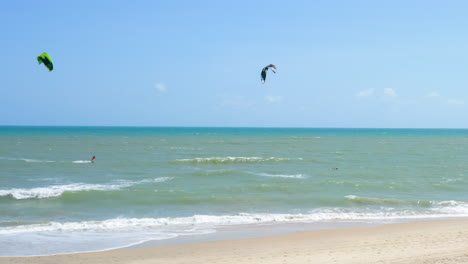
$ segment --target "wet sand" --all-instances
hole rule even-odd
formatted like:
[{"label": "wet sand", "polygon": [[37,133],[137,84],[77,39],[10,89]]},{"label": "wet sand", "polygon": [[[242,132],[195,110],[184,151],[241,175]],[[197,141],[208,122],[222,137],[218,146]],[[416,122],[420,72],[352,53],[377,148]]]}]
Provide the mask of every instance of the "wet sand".
[{"label": "wet sand", "polygon": [[40,264],[65,263],[121,263],[144,264],[162,263],[166,264],[185,263],[203,264],[207,263],[240,264],[326,263],[355,264],[371,263],[386,264],[392,263],[407,264],[411,263],[438,264],[468,263],[468,219],[459,219],[385,225],[371,227],[312,231],[256,238],[200,242],[187,244],[145,248],[127,249],[99,252],[33,257],[6,257],[0,258],[0,263],[36,263]]}]

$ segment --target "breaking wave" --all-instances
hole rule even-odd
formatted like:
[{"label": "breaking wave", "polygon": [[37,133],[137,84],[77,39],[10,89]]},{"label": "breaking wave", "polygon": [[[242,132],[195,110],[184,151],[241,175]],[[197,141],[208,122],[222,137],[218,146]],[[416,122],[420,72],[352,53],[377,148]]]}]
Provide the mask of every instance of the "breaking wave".
[{"label": "breaking wave", "polygon": [[[426,212],[394,211],[380,211],[368,212],[350,211],[338,208],[324,209],[316,209],[307,214],[266,214],[259,213],[255,214],[245,213],[240,213],[236,215],[223,215],[219,216],[211,215],[196,215],[188,217],[146,218],[118,218],[99,221],[65,222],[66,223],[53,222],[13,226],[7,226],[0,229],[0,234],[6,234],[30,232],[87,231],[91,230],[96,231],[132,230],[136,229],[164,227],[191,226],[195,229],[197,226],[206,228],[227,225],[240,225],[245,224],[311,222],[331,220],[382,220],[397,219],[416,218],[459,217],[468,215],[468,204],[455,202],[459,212],[450,211],[451,213],[445,212],[439,208],[433,213]],[[446,209],[453,208],[452,202],[450,206],[444,206]]]},{"label": "breaking wave", "polygon": [[[334,221],[334,223],[354,221],[372,223],[385,223],[408,219],[448,218],[453,217],[468,217],[468,204],[461,202],[447,201],[434,204],[434,211],[394,210],[387,211],[377,210],[370,211],[366,210],[354,210],[341,208],[317,209],[304,214],[241,213],[233,215],[195,215],[187,217],[145,218],[117,218],[98,221],[27,223],[23,222],[0,224],[0,235],[7,241],[2,256],[10,256],[16,254],[20,256],[33,255],[47,255],[115,249],[137,244],[151,240],[163,240],[185,235],[192,235],[213,233],[220,227],[225,226],[259,224],[304,223],[318,223],[326,221]],[[17,251],[21,247],[30,246],[31,238],[38,239],[47,247],[36,247],[26,251]]]},{"label": "breaking wave", "polygon": [[374,206],[382,206],[390,208],[395,207],[401,206],[402,207],[411,206],[414,208],[423,208],[432,212],[436,212],[442,214],[451,214],[456,215],[460,214],[463,216],[468,214],[468,202],[450,200],[448,201],[439,201],[417,200],[403,200],[387,198],[382,198],[362,197],[353,195],[349,195],[344,197],[345,199],[350,201],[361,205]]},{"label": "breaking wave", "polygon": [[54,162],[56,161],[44,160],[33,159],[25,158],[12,158],[4,157],[0,157],[0,159],[4,160],[17,161],[22,161],[30,163],[40,163],[44,162],[49,163]]},{"label": "breaking wave", "polygon": [[29,163],[71,163],[69,162],[77,164],[82,163],[92,163],[91,160],[82,160],[66,161],[62,161],[44,160],[39,159],[21,158],[16,158],[0,157],[1,160],[17,161],[21,161]]},{"label": "breaking wave", "polygon": [[251,173],[251,174],[259,176],[268,177],[289,178],[302,179],[306,178],[304,174],[280,174],[262,173]]},{"label": "breaking wave", "polygon": [[80,164],[83,163],[92,163],[92,161],[88,160],[75,160],[77,161],[72,161],[72,163]]},{"label": "breaking wave", "polygon": [[0,190],[0,196],[10,196],[16,199],[31,199],[35,198],[39,199],[55,197],[61,196],[65,192],[93,191],[101,191],[118,190],[123,188],[132,186],[144,183],[155,182],[162,182],[173,179],[169,177],[160,177],[162,178],[151,179],[147,179],[139,181],[120,181],[114,184],[95,184],[77,183],[62,185],[56,185],[44,187],[31,188],[27,189],[21,188],[16,188],[5,190]]},{"label": "breaking wave", "polygon": [[182,159],[178,159],[175,161],[180,162],[192,163],[203,164],[214,164],[235,163],[252,163],[271,162],[275,162],[295,160],[302,160],[302,158],[293,159],[289,158],[264,157],[210,157],[208,158],[204,158]]}]

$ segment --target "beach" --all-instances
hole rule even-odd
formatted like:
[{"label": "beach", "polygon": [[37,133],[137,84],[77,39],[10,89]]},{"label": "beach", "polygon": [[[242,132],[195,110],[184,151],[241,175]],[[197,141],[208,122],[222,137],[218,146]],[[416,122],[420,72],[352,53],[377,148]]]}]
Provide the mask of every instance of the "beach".
[{"label": "beach", "polygon": [[107,251],[99,252],[33,257],[0,257],[0,263],[33,263],[37,264],[64,263],[76,264],[81,263],[130,263],[134,264],[159,263],[175,264],[184,263],[235,263],[239,264],[262,263],[345,263],[349,264],[366,263],[424,264],[439,263],[450,264],[457,263],[468,263],[468,219],[463,219],[431,221],[386,225],[362,228],[323,230],[257,238],[214,241],[159,247]]},{"label": "beach", "polygon": [[[370,259],[401,254],[411,245],[422,245],[414,250],[416,255],[427,250],[442,257],[444,248],[451,250],[468,243],[455,239],[456,246],[450,246],[451,239],[464,231],[460,223],[452,229],[441,224],[428,227],[427,221],[468,218],[467,170],[468,130],[358,129],[242,128],[54,127],[0,127],[0,144],[5,147],[0,157],[2,172],[0,179],[0,257],[18,257],[15,261],[45,261],[49,263],[63,263],[63,257],[77,262],[82,258],[115,258],[123,264],[141,255],[144,260],[164,259],[161,263],[192,261],[207,263],[226,257],[237,263],[254,258],[253,263],[262,261],[258,256],[279,260],[287,256],[287,261],[307,261],[309,255],[326,263],[336,258],[339,263],[351,256],[350,247],[358,253],[356,259]],[[409,225],[422,232],[410,242],[392,235],[412,231],[396,224],[419,223]],[[441,239],[441,245],[427,243],[426,235]],[[368,236],[366,230],[377,230],[373,238]],[[28,259],[35,256],[60,256]],[[101,263],[94,259],[86,263]]]},{"label": "beach", "polygon": [[468,103],[467,2],[409,1],[142,1],[26,1],[3,1],[1,21],[4,55],[0,116],[0,264],[94,264],[106,263],[136,264],[317,264],[468,264]]}]

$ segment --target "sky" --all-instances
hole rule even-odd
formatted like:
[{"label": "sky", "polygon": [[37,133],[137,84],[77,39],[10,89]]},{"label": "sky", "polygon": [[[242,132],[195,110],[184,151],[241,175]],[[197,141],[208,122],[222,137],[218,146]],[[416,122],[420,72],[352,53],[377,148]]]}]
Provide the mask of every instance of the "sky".
[{"label": "sky", "polygon": [[[251,1],[181,0],[161,1],[153,0],[118,1],[63,1],[3,0],[0,21],[0,49],[2,53],[0,92],[0,125],[146,126],[233,127],[336,127],[391,128],[468,128],[468,1],[358,1],[298,1]],[[49,53],[54,62],[54,70],[50,72],[36,61],[36,57],[43,52]],[[260,81],[260,70],[272,62],[278,69],[276,74],[269,70],[265,84]]]}]

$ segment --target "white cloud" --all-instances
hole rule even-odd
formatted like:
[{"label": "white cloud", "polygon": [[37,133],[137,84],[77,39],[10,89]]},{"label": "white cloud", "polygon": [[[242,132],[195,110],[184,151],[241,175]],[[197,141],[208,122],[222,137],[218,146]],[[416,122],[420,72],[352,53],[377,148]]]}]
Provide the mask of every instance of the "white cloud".
[{"label": "white cloud", "polygon": [[465,104],[464,100],[451,99],[446,102],[450,105],[455,105],[460,106]]},{"label": "white cloud", "polygon": [[438,92],[434,91],[431,92],[425,95],[426,98],[437,97],[441,96],[440,95]]},{"label": "white cloud", "polygon": [[162,83],[156,83],[154,86],[158,91],[163,93],[167,91],[167,90],[166,86]]},{"label": "white cloud", "polygon": [[396,91],[394,89],[390,88],[385,88],[384,90],[384,94],[388,97],[397,97]]},{"label": "white cloud", "polygon": [[268,95],[270,96],[266,96],[265,99],[267,101],[271,103],[279,103],[283,101],[283,98],[280,96],[274,96]]},{"label": "white cloud", "polygon": [[356,96],[359,97],[368,97],[372,95],[374,90],[375,89],[369,89],[367,90],[363,90],[357,93]]}]

